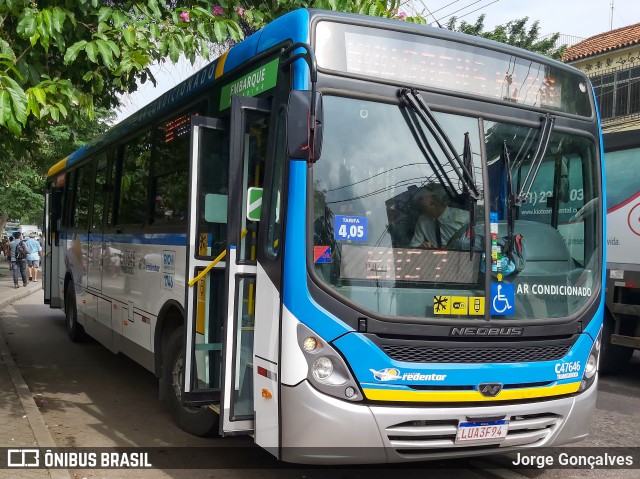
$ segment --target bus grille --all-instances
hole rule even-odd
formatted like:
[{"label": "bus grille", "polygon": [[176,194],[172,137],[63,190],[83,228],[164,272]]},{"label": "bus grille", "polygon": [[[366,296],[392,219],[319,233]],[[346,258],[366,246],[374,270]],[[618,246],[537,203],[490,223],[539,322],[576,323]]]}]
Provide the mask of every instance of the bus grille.
[{"label": "bus grille", "polygon": [[572,344],[563,344],[539,346],[499,347],[431,347],[385,344],[380,347],[390,358],[398,361],[407,362],[432,363],[510,363],[547,361],[556,360],[566,356]]},{"label": "bus grille", "polygon": [[477,449],[493,449],[518,446],[530,446],[542,441],[550,435],[561,420],[561,416],[549,413],[545,414],[524,415],[512,416],[509,421],[508,436],[499,442],[480,446],[476,445],[456,445],[455,441],[458,423],[458,419],[431,421],[427,420],[411,421],[398,424],[387,427],[385,431],[391,446],[398,454],[405,456],[426,455],[437,452],[458,451],[462,448]]}]

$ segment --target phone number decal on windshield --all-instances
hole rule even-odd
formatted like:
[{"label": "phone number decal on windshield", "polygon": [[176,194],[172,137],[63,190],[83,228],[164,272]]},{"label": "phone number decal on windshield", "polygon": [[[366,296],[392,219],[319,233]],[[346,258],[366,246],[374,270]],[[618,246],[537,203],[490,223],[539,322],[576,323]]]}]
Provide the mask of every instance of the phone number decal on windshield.
[{"label": "phone number decal on windshield", "polygon": [[344,216],[336,215],[334,223],[334,236],[336,240],[362,241],[363,242],[368,240],[368,218],[357,216]]}]

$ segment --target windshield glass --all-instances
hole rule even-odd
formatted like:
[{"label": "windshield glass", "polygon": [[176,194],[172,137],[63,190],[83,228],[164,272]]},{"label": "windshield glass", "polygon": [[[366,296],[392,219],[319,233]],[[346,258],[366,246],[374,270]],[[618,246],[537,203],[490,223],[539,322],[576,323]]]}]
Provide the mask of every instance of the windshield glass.
[{"label": "windshield glass", "polygon": [[[433,114],[462,160],[466,134],[471,153],[466,160],[481,198],[472,202],[467,189],[416,112],[407,107],[325,95],[323,153],[313,170],[313,263],[316,274],[339,295],[363,309],[382,315],[421,318],[483,318],[487,307],[496,318],[540,318],[564,316],[583,305],[598,276],[596,231],[597,219],[592,215],[578,216],[578,210],[595,198],[596,186],[594,144],[588,140],[554,132],[529,196],[533,199],[521,207],[514,222],[514,238],[521,234],[527,252],[522,252],[522,242],[502,265],[499,257],[508,239],[504,163],[500,161],[500,150],[508,137],[514,187],[517,191],[528,170],[536,144],[537,130],[437,112]],[[511,300],[509,311],[496,311],[491,305],[492,291],[485,292],[485,251],[492,251],[485,241],[485,208],[497,232],[491,286],[501,285],[500,295]],[[489,185],[483,185],[481,148],[487,148]],[[539,250],[547,250],[553,241],[557,255],[547,260]]]},{"label": "windshield glass", "polygon": [[[516,245],[520,244],[520,253],[516,252],[501,272],[505,282],[512,286],[516,305],[510,317],[527,318],[564,317],[576,312],[596,291],[600,275],[599,250],[599,219],[596,213],[599,209],[597,165],[594,142],[586,138],[558,132],[551,132],[549,145],[528,192],[521,189],[531,167],[539,131],[502,123],[484,122],[489,178],[488,204],[497,228],[499,246],[503,248],[510,236]],[[508,193],[504,187],[505,165],[500,156],[505,145],[510,154],[511,175],[514,191],[523,193],[523,203],[516,211],[513,224],[513,233],[509,235],[505,201]]]}]

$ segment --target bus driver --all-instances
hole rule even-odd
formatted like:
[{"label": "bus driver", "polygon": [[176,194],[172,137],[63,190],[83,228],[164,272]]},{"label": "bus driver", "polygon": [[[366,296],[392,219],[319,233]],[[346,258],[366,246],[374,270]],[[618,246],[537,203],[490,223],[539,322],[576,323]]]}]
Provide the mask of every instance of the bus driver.
[{"label": "bus driver", "polygon": [[435,183],[430,183],[418,191],[415,198],[421,212],[416,225],[414,235],[410,243],[411,247],[420,247],[430,249],[442,249],[457,231],[468,223],[469,217],[468,212],[449,205],[449,198],[443,186]]}]

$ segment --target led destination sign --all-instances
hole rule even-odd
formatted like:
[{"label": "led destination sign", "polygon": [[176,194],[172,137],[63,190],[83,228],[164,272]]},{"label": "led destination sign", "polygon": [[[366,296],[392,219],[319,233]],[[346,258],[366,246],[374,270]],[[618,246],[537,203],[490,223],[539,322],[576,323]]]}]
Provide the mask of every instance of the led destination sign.
[{"label": "led destination sign", "polygon": [[409,84],[444,90],[450,90],[535,107],[547,108],[590,117],[592,112],[586,80],[580,74],[506,53],[448,40],[388,30],[322,21],[318,23],[316,31],[316,54],[319,67],[378,80],[383,79],[405,85]]}]

